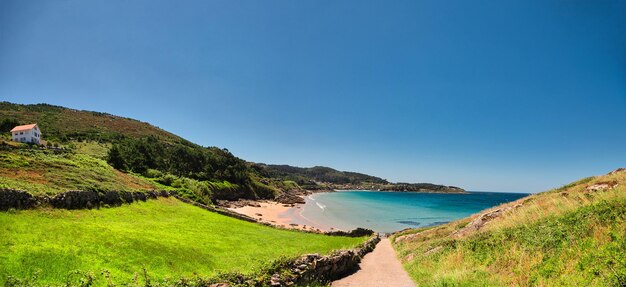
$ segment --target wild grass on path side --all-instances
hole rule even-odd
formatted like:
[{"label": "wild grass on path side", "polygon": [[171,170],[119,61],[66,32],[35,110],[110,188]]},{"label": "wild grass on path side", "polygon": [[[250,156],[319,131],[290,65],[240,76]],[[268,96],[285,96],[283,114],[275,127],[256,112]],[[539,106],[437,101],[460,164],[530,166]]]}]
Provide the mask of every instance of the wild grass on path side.
[{"label": "wild grass on path side", "polygon": [[[419,286],[626,286],[626,172],[582,180],[556,190],[531,196],[509,205],[522,204],[488,223],[477,232],[458,238],[450,235],[456,230],[464,227],[471,219],[466,219],[430,229],[402,234],[415,234],[394,244],[407,270]],[[588,187],[606,183],[615,187],[597,191],[589,191]]]}]

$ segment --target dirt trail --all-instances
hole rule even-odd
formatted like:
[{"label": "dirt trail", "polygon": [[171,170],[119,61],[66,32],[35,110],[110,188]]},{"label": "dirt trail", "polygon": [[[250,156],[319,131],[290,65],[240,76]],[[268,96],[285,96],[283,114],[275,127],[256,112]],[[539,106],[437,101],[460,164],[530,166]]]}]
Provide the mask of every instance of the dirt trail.
[{"label": "dirt trail", "polygon": [[360,270],[354,274],[332,283],[332,287],[356,286],[361,287],[378,287],[382,286],[389,287],[415,287],[415,285],[397,258],[394,250],[388,238],[383,238],[373,251],[365,256],[360,264]]}]

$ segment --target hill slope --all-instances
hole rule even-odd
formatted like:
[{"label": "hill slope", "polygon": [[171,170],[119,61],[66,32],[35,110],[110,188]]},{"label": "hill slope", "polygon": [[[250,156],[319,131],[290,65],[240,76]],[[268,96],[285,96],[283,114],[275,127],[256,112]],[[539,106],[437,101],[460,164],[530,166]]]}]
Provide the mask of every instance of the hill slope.
[{"label": "hill slope", "polygon": [[85,154],[59,152],[48,150],[17,149],[11,152],[0,151],[0,188],[8,188],[25,190],[34,195],[50,195],[69,190],[111,190],[138,191],[153,190],[158,188],[156,184],[148,180],[129,174],[123,173],[113,168],[104,161]]},{"label": "hill slope", "polygon": [[[213,199],[258,198],[272,198],[281,191],[279,187],[273,187],[259,182],[259,177],[249,168],[247,163],[221,148],[199,146],[147,123],[103,113],[77,110],[44,104],[24,105],[0,102],[1,139],[8,140],[8,132],[14,123],[38,123],[46,141],[62,148],[55,150],[55,154],[38,152],[35,148],[28,149],[26,145],[4,144],[0,147],[0,155],[9,158],[21,158],[25,160],[24,155],[26,149],[37,158],[37,162],[30,160],[30,173],[11,165],[1,166],[4,170],[0,172],[2,186],[12,188],[24,188],[26,183],[54,183],[49,185],[46,193],[86,187],[107,188],[115,188],[121,190],[133,190],[139,187],[152,189],[156,187],[178,190],[190,198],[206,203]],[[116,173],[116,177],[104,175],[107,179],[118,181],[121,185],[97,184],[100,179],[90,168],[95,165],[81,166],[82,162],[88,161],[99,164],[103,159],[117,170],[99,170],[105,173]],[[64,180],[62,176],[71,174],[73,178],[90,182],[97,182],[93,185]],[[64,157],[64,164],[52,164],[44,166],[42,162],[55,162],[60,157]],[[86,168],[83,173],[70,170],[72,166]],[[118,171],[122,171],[132,175],[120,175]],[[39,193],[42,188],[37,188],[31,192]],[[132,182],[128,187],[122,185]]]},{"label": "hill slope", "polygon": [[14,119],[21,123],[37,123],[44,133],[44,139],[62,142],[70,140],[86,140],[112,142],[124,136],[133,137],[141,137],[154,136],[171,143],[181,143],[186,141],[180,137],[144,122],[99,112],[76,110],[63,107],[45,104],[25,105],[17,104],[6,102],[0,102],[0,119]]},{"label": "hill slope", "polygon": [[418,285],[423,286],[626,286],[626,170],[620,169],[606,175],[587,178],[554,190],[531,196],[487,210],[471,217],[437,227],[409,230],[394,235],[395,246],[404,265]]},{"label": "hill slope", "polygon": [[[228,150],[215,147],[203,147],[147,123],[99,112],[83,111],[45,104],[27,105],[0,102],[0,138],[8,139],[8,131],[17,123],[38,123],[48,144],[64,147],[56,153],[65,153],[65,165],[50,165],[45,171],[43,165],[33,162],[30,172],[19,171],[15,166],[0,166],[1,187],[25,188],[25,182],[38,183],[54,182],[45,194],[63,190],[89,187],[133,190],[137,188],[162,188],[178,190],[192,199],[206,203],[215,199],[262,198],[273,198],[282,193],[304,189],[367,189],[452,192],[463,192],[459,188],[428,184],[394,184],[380,178],[352,172],[342,172],[326,167],[303,168],[249,163],[231,154]],[[127,172],[128,177],[111,170],[101,170],[108,174],[115,173],[115,176],[106,176],[101,185],[97,176],[89,176],[91,170],[78,179],[85,179],[89,185],[61,178],[69,173],[65,168],[71,165],[80,166],[84,160],[95,164],[82,166],[84,168],[95,167],[100,160],[105,160],[117,170]],[[58,157],[48,153],[37,153],[31,149],[40,162],[55,162]],[[16,158],[21,156],[9,154],[16,151],[15,146],[5,144],[0,149],[4,157]],[[113,181],[131,184],[128,188],[106,183]],[[33,192],[40,193],[44,186],[40,184]]]}]

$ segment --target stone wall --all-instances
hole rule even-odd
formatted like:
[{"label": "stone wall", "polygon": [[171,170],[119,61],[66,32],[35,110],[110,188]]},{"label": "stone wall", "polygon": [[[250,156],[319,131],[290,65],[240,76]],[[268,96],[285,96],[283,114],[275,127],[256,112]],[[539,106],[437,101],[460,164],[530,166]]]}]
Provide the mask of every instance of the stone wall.
[{"label": "stone wall", "polygon": [[227,216],[254,223],[260,223],[255,219],[251,217],[231,211],[226,209],[220,208],[216,208],[202,204],[186,198],[176,195],[172,195],[176,198],[181,201],[195,206],[203,209],[221,214]]},{"label": "stone wall", "polygon": [[90,191],[68,191],[47,199],[48,203],[55,208],[74,209],[87,209],[105,206],[119,206],[123,204],[129,204],[138,201],[145,201],[148,199],[155,199],[159,197],[168,197],[172,194],[166,191],[127,192],[123,191],[106,191],[102,192]]},{"label": "stone wall", "polygon": [[168,197],[172,194],[166,191],[127,192],[123,191],[105,191],[101,192],[91,191],[69,191],[58,194],[54,196],[34,196],[25,191],[8,189],[0,189],[0,211],[5,211],[11,209],[25,209],[34,208],[40,206],[50,206],[55,208],[72,209],[87,209],[108,206],[119,206],[123,204],[129,204],[136,201],[145,201],[149,199],[155,199],[158,197]]},{"label": "stone wall", "polygon": [[377,236],[368,240],[359,248],[348,250],[342,250],[326,256],[321,256],[318,254],[309,254],[301,257],[289,264],[287,272],[274,273],[271,277],[270,286],[303,286],[316,283],[325,283],[342,278],[356,272],[359,268],[359,264],[364,255],[374,250],[381,238]]},{"label": "stone wall", "polygon": [[37,199],[27,192],[19,190],[5,189],[0,189],[0,211],[6,211],[10,209],[27,209],[36,206],[38,202]]}]

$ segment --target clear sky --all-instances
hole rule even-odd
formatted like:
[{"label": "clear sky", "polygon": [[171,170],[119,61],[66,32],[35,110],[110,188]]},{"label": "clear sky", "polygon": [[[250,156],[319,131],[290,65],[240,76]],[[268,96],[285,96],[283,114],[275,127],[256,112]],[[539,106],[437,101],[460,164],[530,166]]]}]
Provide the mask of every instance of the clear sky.
[{"label": "clear sky", "polygon": [[101,111],[149,122],[204,146],[226,147],[239,157],[250,161],[307,166],[321,165],[380,176],[392,181],[429,182],[456,185],[472,190],[539,192],[586,176],[605,173],[626,164],[626,1],[550,1],[546,0],[440,1],[147,1],[19,1],[0,0],[0,100],[21,103],[47,103],[81,109]]}]

